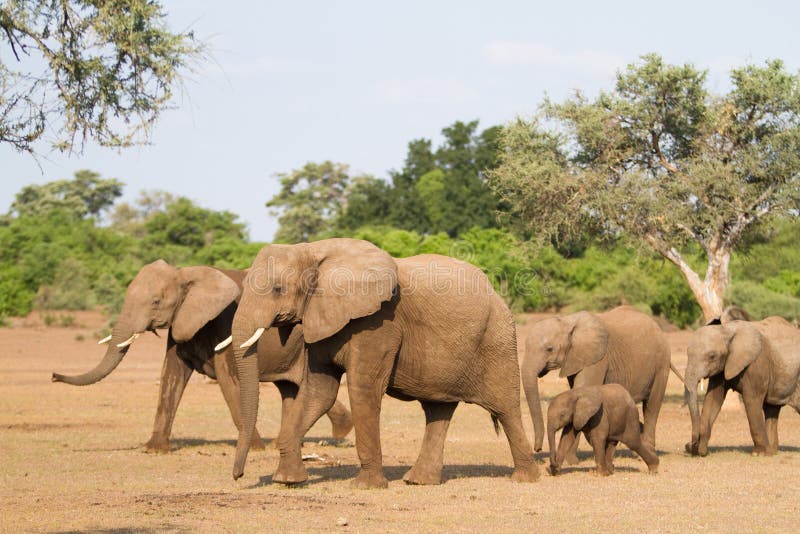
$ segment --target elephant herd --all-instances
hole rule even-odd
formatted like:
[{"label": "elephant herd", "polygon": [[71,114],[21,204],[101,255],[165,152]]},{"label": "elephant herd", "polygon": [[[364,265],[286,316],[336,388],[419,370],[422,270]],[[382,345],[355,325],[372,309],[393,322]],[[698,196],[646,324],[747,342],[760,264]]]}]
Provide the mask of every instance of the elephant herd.
[{"label": "elephant herd", "polygon": [[[171,426],[185,386],[193,370],[217,380],[239,433],[233,469],[234,479],[242,476],[249,448],[264,448],[256,426],[260,382],[274,382],[282,398],[281,427],[276,441],[281,457],[272,481],[294,485],[308,479],[301,455],[301,438],[324,413],[331,419],[333,437],[342,438],[353,428],[360,469],[354,487],[385,487],[379,421],[383,394],[403,400],[419,400],[425,415],[426,425],[419,457],[403,479],[410,484],[441,483],[444,444],[449,424],[459,401],[483,406],[507,437],[514,465],[512,481],[531,482],[540,478],[534,452],[542,449],[545,429],[537,380],[556,368],[572,389],[555,397],[549,405],[547,427],[551,473],[556,475],[563,461],[572,461],[582,432],[594,450],[598,474],[612,474],[615,447],[619,441],[641,456],[652,473],[657,471],[656,426],[671,366],[669,347],[657,324],[648,316],[629,306],[598,314],[583,312],[538,321],[526,337],[520,372],[513,316],[482,271],[466,262],[436,254],[397,259],[364,240],[328,239],[310,243],[265,246],[246,272],[202,267],[176,268],[161,260],[145,265],[129,285],[122,308],[100,364],[78,377],[53,374],[53,380],[81,386],[98,382],[114,370],[139,334],[169,327],[153,434],[145,447],[152,451],[169,451]],[[800,330],[774,316],[759,322],[727,320],[700,328],[690,342],[684,384],[692,422],[692,437],[686,448],[690,454],[705,456],[712,426],[729,388],[742,394],[756,454],[774,454],[778,449],[777,417],[784,404],[800,410]],[[534,449],[523,431],[520,403],[520,380],[523,384],[535,431]],[[342,375],[346,373],[350,411],[337,401]],[[702,410],[698,406],[698,387],[702,378],[710,379]],[[642,402],[643,424],[639,422],[638,402]],[[558,446],[555,433],[563,430]]]}]

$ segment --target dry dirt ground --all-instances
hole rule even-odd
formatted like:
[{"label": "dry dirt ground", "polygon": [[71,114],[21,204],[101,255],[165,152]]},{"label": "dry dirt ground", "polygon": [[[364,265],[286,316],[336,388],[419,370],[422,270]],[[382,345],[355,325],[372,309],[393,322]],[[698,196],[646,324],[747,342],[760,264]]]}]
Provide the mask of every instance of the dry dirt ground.
[{"label": "dry dirt ground", "polygon": [[[688,458],[681,450],[690,433],[689,413],[681,403],[680,383],[672,377],[657,432],[661,463],[659,475],[647,475],[644,463],[621,447],[616,458],[617,473],[607,479],[592,476],[593,462],[584,442],[581,463],[555,478],[544,473],[537,484],[521,485],[510,483],[511,461],[505,438],[494,435],[488,413],[472,405],[459,406],[446,443],[444,484],[434,487],[407,487],[400,478],[416,459],[425,421],[418,405],[385,398],[382,416],[382,435],[388,490],[352,491],[348,480],[356,474],[357,456],[351,443],[327,444],[330,426],[324,418],[310,432],[303,453],[319,455],[328,462],[308,462],[310,482],[294,489],[270,483],[279,456],[275,449],[251,453],[244,478],[235,483],[230,475],[236,433],[218,387],[195,376],[187,388],[173,430],[173,452],[168,455],[145,454],[142,445],[151,432],[164,340],[148,334],[138,340],[116,372],[98,385],[80,388],[50,382],[51,371],[78,373],[94,366],[104,351],[95,344],[96,317],[78,314],[75,328],[43,328],[35,320],[0,329],[0,531],[243,531],[247,530],[290,531],[566,531],[722,532],[797,531],[800,524],[800,416],[786,409],[782,414],[780,430],[783,445],[777,457],[751,457],[747,421],[736,397],[726,405],[714,429],[711,454],[706,458]],[[277,390],[263,384],[259,426],[263,436],[275,436],[279,426]],[[675,363],[683,368],[688,332],[669,333]],[[545,379],[547,397],[566,387],[552,374]],[[525,424],[530,436],[531,424],[524,408]]]}]

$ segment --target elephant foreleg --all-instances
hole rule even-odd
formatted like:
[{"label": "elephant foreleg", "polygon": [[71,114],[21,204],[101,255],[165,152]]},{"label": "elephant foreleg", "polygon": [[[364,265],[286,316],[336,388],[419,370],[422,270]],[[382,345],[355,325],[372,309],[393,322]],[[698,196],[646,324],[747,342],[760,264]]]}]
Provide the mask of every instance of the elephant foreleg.
[{"label": "elephant foreleg", "polygon": [[708,388],[702,407],[700,422],[700,433],[697,450],[700,456],[706,456],[708,453],[708,444],[713,425],[720,411],[727,392],[727,388],[724,382],[724,379],[721,374],[709,377]]},{"label": "elephant foreleg", "polygon": [[767,449],[767,454],[774,454],[778,452],[779,445],[778,430],[778,419],[782,406],[766,403],[764,406],[764,410],[766,422],[766,429],[768,442]]},{"label": "elephant foreleg", "polygon": [[577,439],[578,433],[570,423],[564,429],[557,449],[555,463],[550,465],[550,470],[552,474],[556,474],[559,470],[564,461],[567,452],[572,449],[573,444]]},{"label": "elephant foreleg", "polygon": [[148,452],[170,452],[169,440],[173,421],[185,387],[193,370],[177,355],[177,345],[169,340],[161,373],[159,389],[159,397],[152,435],[145,447]]},{"label": "elephant foreleg", "polygon": [[601,435],[600,433],[591,434],[591,438],[587,435],[594,452],[597,474],[601,476],[608,476],[612,474],[612,471],[606,463],[607,445],[607,435]]},{"label": "elephant foreleg", "polygon": [[[235,369],[235,363],[233,360],[233,353],[230,349],[214,355],[213,360],[216,377],[224,398],[228,407],[234,424],[238,430],[241,430],[240,401],[238,380]],[[257,429],[254,429],[250,447],[255,450],[262,450],[266,447],[259,434]]]},{"label": "elephant foreleg", "polygon": [[425,413],[426,421],[426,427],[420,452],[417,460],[413,467],[406,473],[403,479],[407,484],[424,485],[433,485],[441,483],[441,479],[443,460],[443,452],[446,435],[452,416],[459,403],[441,403],[421,401],[422,407]]},{"label": "elephant foreleg", "polygon": [[281,429],[276,441],[280,454],[279,464],[272,481],[288,484],[295,484],[305,481],[308,476],[302,461],[301,446],[303,437],[322,415],[329,411],[336,401],[341,374],[336,368],[324,373],[310,368],[306,379],[300,387],[288,382],[276,382],[282,397],[282,412]]},{"label": "elephant foreleg", "polygon": [[768,439],[767,435],[764,408],[765,392],[759,391],[743,377],[743,384],[742,395],[751,435],[754,445],[752,452],[753,455],[767,455],[771,453],[768,450]]}]

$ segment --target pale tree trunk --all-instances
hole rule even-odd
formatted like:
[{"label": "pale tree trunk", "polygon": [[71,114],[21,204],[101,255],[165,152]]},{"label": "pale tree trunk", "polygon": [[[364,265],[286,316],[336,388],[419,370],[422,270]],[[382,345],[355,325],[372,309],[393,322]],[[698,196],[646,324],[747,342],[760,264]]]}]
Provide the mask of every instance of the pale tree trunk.
[{"label": "pale tree trunk", "polygon": [[729,285],[730,279],[729,267],[731,256],[731,251],[728,247],[712,245],[706,249],[708,261],[705,277],[701,279],[675,248],[667,247],[661,242],[654,238],[648,237],[648,242],[665,258],[677,266],[680,270],[702,310],[705,322],[721,317],[724,309],[724,297]]}]

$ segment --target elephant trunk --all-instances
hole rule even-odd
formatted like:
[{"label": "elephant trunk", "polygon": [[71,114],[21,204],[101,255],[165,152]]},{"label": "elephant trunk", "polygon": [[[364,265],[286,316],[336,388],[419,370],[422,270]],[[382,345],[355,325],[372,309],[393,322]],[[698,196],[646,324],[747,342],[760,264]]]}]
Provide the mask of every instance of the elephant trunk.
[{"label": "elephant trunk", "polygon": [[259,393],[259,370],[257,353],[257,342],[248,347],[242,348],[241,345],[252,338],[256,329],[249,320],[244,319],[237,312],[232,327],[232,340],[237,374],[240,386],[240,400],[241,426],[239,434],[233,471],[233,478],[236,480],[244,474],[244,467],[254,432],[258,413]]},{"label": "elephant trunk", "polygon": [[700,432],[700,416],[698,404],[698,388],[701,377],[695,371],[687,370],[685,378],[685,399],[689,408],[691,418],[692,430],[690,446],[693,454],[697,454]]},{"label": "elephant trunk", "polygon": [[544,440],[544,418],[542,415],[542,404],[539,395],[539,382],[538,373],[534,372],[527,372],[523,374],[522,379],[525,390],[525,398],[528,402],[528,410],[531,414],[531,420],[533,421],[534,451],[539,452],[542,448],[542,443]]},{"label": "elephant trunk", "polygon": [[62,382],[73,385],[82,386],[93,384],[101,380],[110,374],[119,364],[127,352],[130,346],[118,347],[117,345],[122,343],[131,338],[134,332],[127,324],[118,322],[114,329],[104,357],[95,368],[83,374],[71,376],[53,373],[51,380],[54,382]]}]

